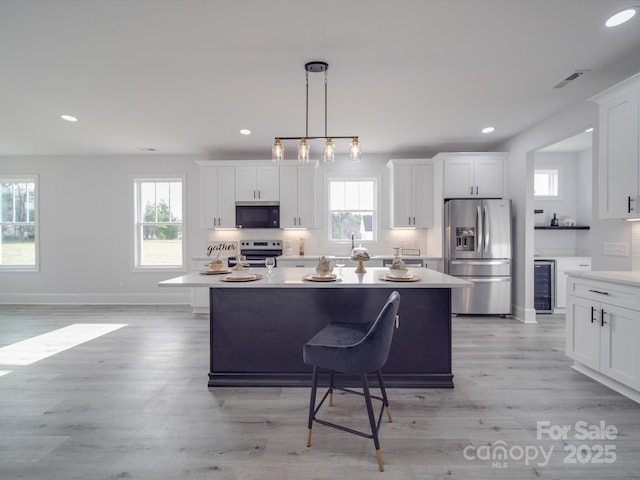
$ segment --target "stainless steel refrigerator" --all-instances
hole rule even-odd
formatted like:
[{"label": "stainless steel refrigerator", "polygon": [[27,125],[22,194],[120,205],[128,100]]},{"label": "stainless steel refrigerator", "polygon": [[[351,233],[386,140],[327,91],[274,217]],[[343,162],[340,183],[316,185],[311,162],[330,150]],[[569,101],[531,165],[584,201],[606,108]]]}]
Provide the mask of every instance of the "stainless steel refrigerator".
[{"label": "stainless steel refrigerator", "polygon": [[445,202],[444,227],[445,273],[473,282],[474,288],[452,289],[452,314],[483,314],[504,315],[511,314],[512,278],[512,242],[511,201],[498,199],[484,200],[466,199],[456,199]]}]

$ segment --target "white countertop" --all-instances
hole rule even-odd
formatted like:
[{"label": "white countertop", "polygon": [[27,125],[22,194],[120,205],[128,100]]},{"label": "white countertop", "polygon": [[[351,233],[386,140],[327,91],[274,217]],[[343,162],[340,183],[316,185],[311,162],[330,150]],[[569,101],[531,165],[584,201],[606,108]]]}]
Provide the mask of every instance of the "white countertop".
[{"label": "white countertop", "polygon": [[623,284],[631,286],[640,286],[640,271],[573,271],[566,274],[569,276],[593,280],[610,282]]},{"label": "white countertop", "polygon": [[423,268],[409,269],[409,273],[419,276],[421,280],[410,282],[405,281],[397,282],[387,281],[379,278],[390,271],[386,268],[368,268],[364,265],[368,273],[362,274],[356,274],[353,267],[343,267],[343,276],[339,276],[339,269],[334,267],[334,273],[338,274],[337,280],[330,282],[318,282],[306,280],[302,277],[309,274],[315,274],[315,268],[288,268],[280,267],[273,270],[272,276],[268,277],[266,268],[253,269],[251,273],[258,273],[264,276],[260,280],[245,282],[226,282],[221,279],[227,275],[205,275],[194,273],[159,282],[159,287],[195,287],[240,288],[250,287],[271,288],[285,287],[298,288],[334,288],[342,286],[350,288],[457,288],[472,287],[472,283],[465,280],[432,270]]}]

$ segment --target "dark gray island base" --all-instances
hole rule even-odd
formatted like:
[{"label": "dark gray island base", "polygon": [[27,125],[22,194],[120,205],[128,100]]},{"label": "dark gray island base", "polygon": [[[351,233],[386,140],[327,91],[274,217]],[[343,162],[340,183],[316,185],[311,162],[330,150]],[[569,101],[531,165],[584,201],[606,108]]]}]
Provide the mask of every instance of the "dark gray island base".
[{"label": "dark gray island base", "polygon": [[[247,285],[240,289],[210,289],[210,359],[209,386],[311,386],[311,368],[302,362],[302,346],[331,320],[368,322],[375,318],[391,291],[398,290],[401,295],[399,328],[395,332],[388,361],[383,370],[386,387],[453,388],[451,361],[451,288],[395,288],[402,284],[389,284],[389,288],[347,288],[339,286],[335,288],[253,288]],[[337,377],[336,381],[351,383],[350,379]]]},{"label": "dark gray island base", "polygon": [[[303,345],[331,321],[368,322],[376,317],[390,293],[396,289],[401,295],[399,328],[395,332],[388,360],[383,370],[386,385],[390,387],[453,388],[451,340],[451,288],[472,288],[471,282],[428,269],[409,269],[416,281],[390,282],[384,279],[387,268],[367,268],[367,272],[359,274],[349,267],[333,282],[315,282],[304,279],[315,270],[304,268],[276,268],[272,274],[250,282],[225,281],[220,276],[191,274],[159,282],[160,287],[208,288],[210,297],[210,349],[209,386],[311,386],[311,368],[304,364],[302,358]],[[336,381],[343,385],[359,385],[359,379],[337,376]]]}]

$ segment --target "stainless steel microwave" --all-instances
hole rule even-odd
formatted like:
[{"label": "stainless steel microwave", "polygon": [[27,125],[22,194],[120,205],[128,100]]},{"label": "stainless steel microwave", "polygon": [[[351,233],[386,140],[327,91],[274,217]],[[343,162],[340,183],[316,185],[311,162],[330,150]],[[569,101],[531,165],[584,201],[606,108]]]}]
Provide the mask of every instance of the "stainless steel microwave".
[{"label": "stainless steel microwave", "polygon": [[257,229],[280,228],[280,208],[278,204],[236,204],[236,226],[239,228],[252,228]]}]

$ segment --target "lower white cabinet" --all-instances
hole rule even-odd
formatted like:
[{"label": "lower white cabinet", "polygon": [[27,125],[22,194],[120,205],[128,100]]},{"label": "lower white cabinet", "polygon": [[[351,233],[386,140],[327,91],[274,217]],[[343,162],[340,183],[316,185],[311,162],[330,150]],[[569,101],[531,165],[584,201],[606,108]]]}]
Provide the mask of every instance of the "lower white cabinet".
[{"label": "lower white cabinet", "polygon": [[554,313],[563,313],[567,304],[567,272],[574,271],[591,271],[591,257],[557,257],[555,260],[556,273],[555,284],[556,291],[555,300],[555,309]]},{"label": "lower white cabinet", "polygon": [[640,402],[640,351],[637,347],[640,343],[640,287],[582,278],[569,273],[566,319],[566,354],[575,361],[575,368],[635,400]]}]

